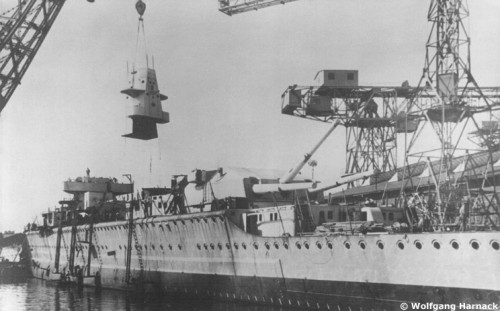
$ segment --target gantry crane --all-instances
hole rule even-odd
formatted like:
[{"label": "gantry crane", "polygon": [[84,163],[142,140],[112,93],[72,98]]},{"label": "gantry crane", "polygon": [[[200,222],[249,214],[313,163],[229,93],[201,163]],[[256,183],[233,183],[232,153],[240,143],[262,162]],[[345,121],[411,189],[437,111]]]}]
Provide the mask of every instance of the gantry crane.
[{"label": "gantry crane", "polygon": [[[463,21],[470,16],[466,0],[431,0],[427,17],[432,26],[427,40],[425,61],[422,75],[416,87],[410,87],[406,81],[400,86],[379,87],[351,85],[334,85],[327,83],[327,75],[320,86],[289,86],[282,95],[282,113],[325,122],[342,122],[346,129],[346,173],[358,173],[368,170],[379,171],[370,177],[370,187],[357,189],[356,198],[365,195],[374,189],[384,189],[379,200],[384,201],[387,187],[399,188],[397,205],[408,206],[408,192],[418,192],[423,180],[432,181],[433,190],[426,193],[435,197],[439,223],[465,200],[471,203],[474,219],[474,223],[495,225],[495,218],[500,216],[500,200],[496,183],[499,168],[494,166],[500,159],[500,132],[497,119],[492,112],[500,108],[500,87],[479,87],[471,71],[470,39]],[[430,124],[440,142],[439,147],[413,153],[412,148],[421,134],[425,124]],[[456,156],[466,128],[471,122],[474,128],[472,135],[478,145],[487,149],[480,153],[470,156],[467,149],[462,157]],[[398,132],[405,136],[403,165],[398,168],[395,160]],[[489,113],[490,120],[481,122],[475,116],[483,112]],[[331,197],[345,197],[344,192]],[[425,179],[424,171],[428,171],[430,178]],[[410,219],[416,215],[407,215]]]},{"label": "gantry crane", "polygon": [[[326,83],[327,77],[323,80],[323,84],[315,86],[301,86],[293,85],[286,89],[282,97],[282,113],[318,121],[329,122],[339,119],[346,128],[346,173],[358,173],[368,170],[374,170],[382,172],[372,183],[377,183],[388,179],[397,172],[396,155],[397,134],[401,133],[409,137],[404,150],[409,154],[426,123],[430,122],[442,144],[441,156],[453,156],[457,147],[457,141],[452,141],[452,134],[464,130],[466,123],[461,121],[469,119],[478,126],[477,137],[483,144],[492,141],[492,135],[484,136],[479,124],[473,118],[475,114],[500,108],[500,87],[479,88],[470,70],[470,40],[463,22],[470,15],[465,0],[431,0],[427,19],[432,25],[426,46],[427,51],[422,77],[417,87],[412,87],[405,81],[399,86],[381,86],[335,85]],[[406,155],[403,161],[407,163]],[[373,113],[373,106],[377,113]]]}]

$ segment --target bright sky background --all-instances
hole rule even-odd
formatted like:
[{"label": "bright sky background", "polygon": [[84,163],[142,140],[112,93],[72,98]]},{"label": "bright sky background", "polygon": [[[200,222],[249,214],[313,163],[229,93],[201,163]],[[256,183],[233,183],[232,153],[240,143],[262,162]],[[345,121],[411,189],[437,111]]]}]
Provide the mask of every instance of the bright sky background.
[{"label": "bright sky background", "polygon": [[[231,17],[218,12],[217,0],[146,0],[145,26],[149,53],[153,54],[160,90],[169,97],[162,107],[170,113],[171,123],[159,126],[159,140],[144,141],[121,138],[131,129],[130,106],[121,90],[127,87],[126,63],[134,60],[137,22],[134,0],[96,0],[93,4],[83,0],[67,2],[17,90],[0,116],[0,231],[12,229],[19,231],[43,211],[57,206],[60,199],[70,197],[62,191],[64,180],[84,175],[88,166],[93,176],[116,177],[123,181],[122,174],[132,174],[136,187],[168,185],[172,174],[185,173],[196,168],[211,169],[221,166],[241,166],[255,168],[290,169],[330,126],[326,124],[280,114],[282,92],[291,84],[311,85],[316,72],[323,69],[358,69],[360,85],[399,85],[405,80],[417,85],[424,64],[425,46],[430,26],[426,19],[430,0],[304,0]],[[500,0],[469,0],[471,16],[468,22],[472,41],[472,71],[481,86],[500,86]],[[315,173],[318,179],[335,179],[343,173],[345,160],[345,130],[339,127],[314,157],[318,162]],[[0,2],[0,12],[6,11],[14,1],[7,0]],[[302,173],[308,175],[311,169],[307,166]]]}]

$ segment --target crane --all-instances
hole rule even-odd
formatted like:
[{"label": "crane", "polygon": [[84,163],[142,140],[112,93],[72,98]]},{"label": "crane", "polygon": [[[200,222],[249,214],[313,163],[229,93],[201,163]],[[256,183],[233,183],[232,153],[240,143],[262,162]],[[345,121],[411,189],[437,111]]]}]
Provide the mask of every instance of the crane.
[{"label": "crane", "polygon": [[[18,5],[0,14],[0,113],[4,109],[26,72],[66,1],[67,0],[19,0]],[[283,4],[298,0],[219,0],[219,10],[225,14],[230,15],[258,9],[279,4]],[[94,2],[94,0],[88,0],[88,2]]]},{"label": "crane", "polygon": [[[453,141],[452,133],[463,132],[466,122],[460,122],[467,119],[479,126],[473,118],[475,114],[500,109],[500,87],[479,87],[471,71],[470,58],[470,39],[463,21],[470,15],[465,0],[431,0],[427,18],[431,25],[430,33],[426,45],[426,53],[423,71],[419,84],[413,88],[405,81],[399,86],[361,86],[356,83],[346,84],[339,75],[347,74],[342,71],[324,70],[319,76],[324,76],[320,86],[301,86],[293,85],[287,88],[282,96],[282,113],[312,120],[327,122],[340,120],[346,128],[346,169],[345,173],[349,174],[372,170],[389,173],[378,175],[374,183],[390,179],[397,169],[397,140],[398,134],[410,136],[404,149],[409,152],[422,131],[424,123],[431,124],[442,145],[441,153],[451,156],[456,152],[458,140]],[[498,134],[488,137],[481,135],[484,131],[478,129],[476,137],[483,145],[487,142],[498,141]]]},{"label": "crane", "polygon": [[19,84],[49,31],[65,2],[65,0],[29,0],[25,1],[20,1],[18,6],[2,13],[0,19],[0,113],[6,105]]},{"label": "crane", "polygon": [[[399,86],[358,86],[357,81],[357,71],[343,71],[325,70],[321,72],[320,86],[289,86],[282,95],[282,113],[308,119],[326,122],[340,122],[346,127],[346,174],[354,174],[369,170],[377,171],[370,178],[370,187],[386,189],[393,179],[397,179],[391,184],[400,188],[397,205],[408,204],[406,194],[410,191],[418,191],[425,169],[429,172],[435,191],[439,223],[443,222],[447,208],[460,205],[462,199],[473,195],[476,213],[491,222],[490,215],[499,215],[500,194],[494,178],[488,177],[488,173],[495,176],[495,164],[499,159],[500,138],[499,119],[493,114],[500,109],[500,87],[479,87],[471,70],[470,44],[471,40],[464,22],[470,16],[466,0],[431,0],[426,20],[432,24],[427,41],[425,60],[421,77],[417,86],[412,88],[406,80]],[[474,160],[467,150],[464,157],[456,157],[468,123],[474,128],[469,139],[476,138],[478,146],[486,148],[480,155],[483,161]],[[420,137],[425,125],[430,125],[440,142],[440,147],[425,145],[426,150],[415,152],[412,148],[419,137],[424,141],[429,137]],[[404,134],[404,154],[403,165],[398,168],[396,160],[398,133]],[[467,167],[470,176],[479,176],[480,186],[470,183],[465,171]],[[489,121],[480,122],[475,116],[480,113],[489,113]],[[364,195],[358,188],[357,196]],[[409,157],[417,160],[410,164]],[[385,189],[380,201],[384,201]],[[431,156],[438,160],[431,161]]]},{"label": "crane", "polygon": [[234,14],[237,14],[268,7],[271,6],[282,4],[282,5],[289,2],[298,1],[296,0],[219,0],[219,11],[220,11],[230,16]]}]

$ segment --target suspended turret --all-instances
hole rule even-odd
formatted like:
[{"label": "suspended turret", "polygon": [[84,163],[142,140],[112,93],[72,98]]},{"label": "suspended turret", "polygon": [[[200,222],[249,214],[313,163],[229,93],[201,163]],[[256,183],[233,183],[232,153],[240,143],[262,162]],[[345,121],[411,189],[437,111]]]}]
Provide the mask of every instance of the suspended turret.
[{"label": "suspended turret", "polygon": [[[135,7],[139,16],[139,24],[136,43],[138,45],[142,32],[142,40],[144,43],[146,65],[137,70],[133,69],[131,73],[130,87],[120,92],[127,95],[134,101],[133,112],[129,116],[133,121],[133,128],[131,134],[121,135],[124,137],[146,140],[153,139],[158,137],[157,124],[164,124],[169,122],[169,113],[162,110],[161,101],[166,100],[168,97],[160,93],[158,86],[155,69],[149,68],[148,57],[144,27],[143,15],[145,11],[146,7],[145,3],[140,0],[138,0]],[[138,47],[136,46],[136,54]]]},{"label": "suspended turret", "polygon": [[120,92],[127,95],[134,101],[133,114],[128,116],[133,120],[133,132],[122,136],[126,137],[146,140],[153,139],[158,137],[157,127],[157,123],[164,124],[169,122],[169,113],[162,110],[161,101],[165,100],[169,97],[160,93],[157,82],[155,70],[150,68],[142,68],[132,72],[131,87]]}]

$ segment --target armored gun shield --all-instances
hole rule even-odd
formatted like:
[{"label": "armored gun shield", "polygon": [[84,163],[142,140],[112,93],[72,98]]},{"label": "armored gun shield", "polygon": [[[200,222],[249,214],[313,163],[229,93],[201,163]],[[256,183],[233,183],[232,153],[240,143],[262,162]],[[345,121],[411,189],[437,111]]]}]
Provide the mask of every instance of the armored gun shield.
[{"label": "armored gun shield", "polygon": [[132,72],[131,87],[120,92],[127,95],[134,101],[133,114],[128,116],[133,120],[133,132],[122,136],[125,137],[146,140],[158,138],[157,123],[164,124],[169,122],[169,113],[163,111],[161,101],[166,100],[168,97],[160,93],[157,82],[155,70],[148,68],[142,68]]}]

